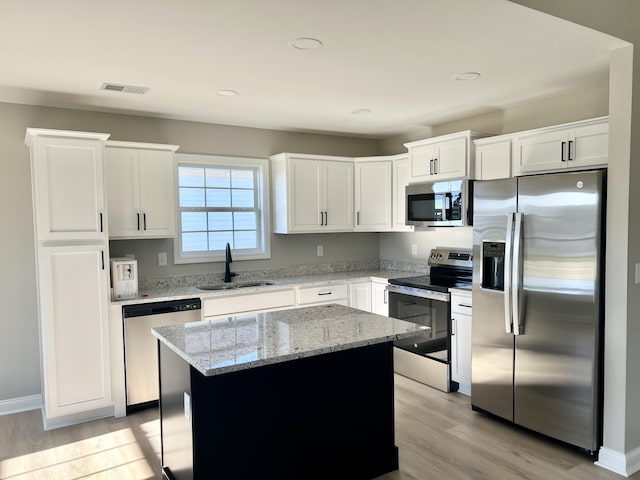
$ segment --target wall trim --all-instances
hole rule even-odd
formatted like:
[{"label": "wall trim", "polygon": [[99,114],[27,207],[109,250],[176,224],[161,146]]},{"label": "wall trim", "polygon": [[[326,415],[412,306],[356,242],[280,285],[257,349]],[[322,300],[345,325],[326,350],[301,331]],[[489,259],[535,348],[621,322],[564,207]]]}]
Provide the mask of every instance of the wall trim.
[{"label": "wall trim", "polygon": [[627,454],[621,453],[606,447],[601,447],[598,460],[595,464],[601,467],[627,477],[639,471],[640,471],[640,447],[636,448]]},{"label": "wall trim", "polygon": [[0,415],[5,415],[22,412],[39,409],[42,407],[42,394],[36,394],[28,396],[14,398],[0,401]]}]

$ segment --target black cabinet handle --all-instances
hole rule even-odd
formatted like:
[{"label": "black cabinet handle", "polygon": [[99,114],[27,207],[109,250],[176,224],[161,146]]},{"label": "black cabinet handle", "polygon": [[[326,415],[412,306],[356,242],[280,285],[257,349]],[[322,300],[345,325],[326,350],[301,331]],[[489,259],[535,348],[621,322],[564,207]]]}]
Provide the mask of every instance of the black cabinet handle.
[{"label": "black cabinet handle", "polygon": [[562,141],[564,142],[561,142],[561,160],[562,162],[566,161],[565,156],[565,150],[566,142]]},{"label": "black cabinet handle", "polygon": [[101,251],[101,266],[102,270],[105,270],[105,266],[104,251]]},{"label": "black cabinet handle", "polygon": [[569,141],[568,144],[568,154],[567,159],[570,161],[574,160],[572,157],[572,145],[573,141]]},{"label": "black cabinet handle", "polygon": [[434,173],[434,159],[431,159],[430,162],[430,175],[433,175]]},{"label": "black cabinet handle", "polygon": [[99,213],[100,232],[102,233],[103,231],[103,214],[101,213]]},{"label": "black cabinet handle", "polygon": [[438,159],[437,156],[434,160],[434,174],[438,174]]},{"label": "black cabinet handle", "polygon": [[328,224],[328,213],[326,210],[324,213],[325,219],[325,221],[324,225],[327,226]]},{"label": "black cabinet handle", "polygon": [[137,229],[139,232],[140,228],[140,213],[137,213]]},{"label": "black cabinet handle", "polygon": [[360,213],[358,210],[357,215],[357,225],[360,225]]},{"label": "black cabinet handle", "polygon": [[146,232],[147,228],[147,224],[146,213],[143,213],[143,221],[144,229]]}]

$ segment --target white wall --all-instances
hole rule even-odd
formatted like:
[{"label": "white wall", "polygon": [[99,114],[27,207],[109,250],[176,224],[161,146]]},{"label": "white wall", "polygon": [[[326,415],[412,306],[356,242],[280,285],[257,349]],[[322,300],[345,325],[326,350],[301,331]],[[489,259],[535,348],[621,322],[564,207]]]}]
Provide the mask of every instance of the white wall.
[{"label": "white wall", "polygon": [[[26,127],[34,127],[111,133],[111,139],[181,145],[181,152],[255,156],[263,157],[284,151],[341,155],[374,155],[378,153],[379,144],[376,140],[273,131],[82,111],[17,105],[0,103],[0,218],[3,228],[0,237],[0,332],[0,401],[40,394],[40,378],[33,227],[29,155],[24,139]],[[371,233],[289,236],[272,236],[272,259],[267,261],[234,263],[234,270],[291,265],[316,262],[323,263],[377,259],[379,251],[378,235]],[[141,273],[159,275],[223,271],[223,264],[204,264],[157,267],[157,252],[166,251],[172,257],[172,244],[170,240],[112,241],[113,254],[134,253],[141,261]],[[324,257],[315,257],[316,244],[324,244]]]}]

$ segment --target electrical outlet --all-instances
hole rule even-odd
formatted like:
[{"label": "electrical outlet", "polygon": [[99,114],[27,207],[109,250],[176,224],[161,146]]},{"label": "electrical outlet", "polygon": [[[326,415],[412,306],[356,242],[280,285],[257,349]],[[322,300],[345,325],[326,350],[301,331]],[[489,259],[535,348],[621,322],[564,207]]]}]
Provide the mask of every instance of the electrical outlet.
[{"label": "electrical outlet", "polygon": [[417,256],[418,252],[418,248],[417,244],[412,244],[411,247],[411,252],[412,256]]},{"label": "electrical outlet", "polygon": [[166,266],[167,264],[167,253],[165,252],[162,252],[158,253],[158,265],[161,266]]},{"label": "electrical outlet", "polygon": [[323,245],[317,245],[317,256],[323,256]]}]

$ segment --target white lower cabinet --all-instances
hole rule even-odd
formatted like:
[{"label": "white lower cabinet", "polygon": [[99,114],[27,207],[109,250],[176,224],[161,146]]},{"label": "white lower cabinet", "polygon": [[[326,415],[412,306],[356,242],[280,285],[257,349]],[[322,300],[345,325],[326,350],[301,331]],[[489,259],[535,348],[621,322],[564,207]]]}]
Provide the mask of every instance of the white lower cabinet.
[{"label": "white lower cabinet", "polygon": [[372,296],[372,313],[385,316],[389,316],[388,293],[386,289],[388,282],[380,280],[372,280],[371,284]]},{"label": "white lower cabinet", "polygon": [[295,306],[295,297],[293,288],[288,288],[283,290],[259,292],[245,293],[240,292],[236,295],[224,296],[212,298],[204,298],[202,304],[204,318],[226,315],[233,315],[253,312],[292,308]]},{"label": "white lower cabinet", "polygon": [[372,311],[372,288],[371,281],[353,282],[349,284],[349,291],[350,301],[349,305],[350,307],[370,312]]},{"label": "white lower cabinet", "polygon": [[456,290],[451,292],[452,331],[451,344],[451,379],[459,384],[459,392],[467,395],[471,395],[471,359],[472,339],[471,335],[472,327],[472,297],[471,292]]},{"label": "white lower cabinet", "polygon": [[318,285],[306,287],[297,287],[297,306],[303,306],[324,304],[335,303],[340,304],[345,306],[349,306],[349,300],[348,287],[346,283],[341,283],[337,284],[333,283],[329,283],[322,285]]},{"label": "white lower cabinet", "polygon": [[82,412],[112,405],[111,394],[108,311],[109,283],[105,249],[100,246],[59,246],[40,248],[38,258],[43,380],[45,422],[53,418]]}]

